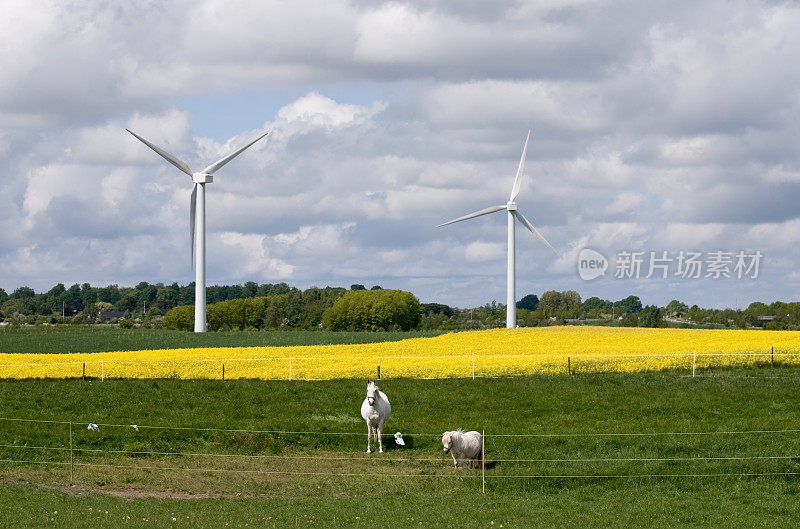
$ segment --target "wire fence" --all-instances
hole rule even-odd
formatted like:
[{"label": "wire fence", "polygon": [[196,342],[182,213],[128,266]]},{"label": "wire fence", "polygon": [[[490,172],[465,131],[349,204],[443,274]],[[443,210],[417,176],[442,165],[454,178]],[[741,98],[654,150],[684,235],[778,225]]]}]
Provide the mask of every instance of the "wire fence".
[{"label": "wire fence", "polygon": [[[190,439],[206,440],[206,434],[246,434],[254,436],[310,436],[318,440],[328,437],[363,437],[365,432],[312,430],[253,429],[99,423],[74,421],[0,417],[0,460],[0,465],[7,467],[48,467],[69,473],[71,483],[79,470],[179,473],[218,475],[348,478],[359,477],[433,479],[458,479],[478,482],[485,493],[486,484],[506,480],[679,479],[734,478],[792,478],[800,474],[800,428],[687,431],[585,432],[483,432],[483,455],[476,470],[454,473],[450,457],[443,454],[438,443],[441,433],[423,432],[402,434],[410,439],[425,439],[420,447],[388,450],[384,455],[349,454],[339,447],[335,454],[315,448],[316,444],[296,448],[312,453],[236,453],[228,451],[164,450],[116,447],[140,436],[147,442],[165,442],[164,435],[172,431]],[[591,443],[572,447],[561,444],[536,446],[529,443],[531,439],[587,441]],[[587,452],[608,450],[603,441],[614,438],[614,451],[629,449],[634,455],[594,455]],[[575,452],[580,456],[536,457],[536,452],[550,453],[554,451]],[[619,447],[621,439],[645,440],[646,444]],[[704,446],[693,445],[689,439],[713,438],[714,442]],[[714,452],[672,456],[676,451]],[[657,451],[656,455],[635,455],[638,450]],[[731,446],[751,453],[730,453]],[[19,431],[8,426],[16,424],[24,427]],[[777,453],[762,453],[766,450],[781,450]],[[27,442],[32,438],[40,442]]]},{"label": "wire fence", "polygon": [[800,350],[777,350],[771,348],[763,351],[682,353],[592,353],[580,352],[568,354],[478,354],[373,356],[364,355],[201,358],[175,357],[168,358],[100,359],[54,362],[47,361],[0,363],[0,379],[71,378],[93,379],[118,378],[149,379],[153,378],[298,380],[306,381],[374,377],[378,368],[378,378],[408,378],[427,379],[450,378],[477,378],[532,374],[565,374],[621,372],[673,371],[693,376],[707,376],[714,368],[800,366]]}]

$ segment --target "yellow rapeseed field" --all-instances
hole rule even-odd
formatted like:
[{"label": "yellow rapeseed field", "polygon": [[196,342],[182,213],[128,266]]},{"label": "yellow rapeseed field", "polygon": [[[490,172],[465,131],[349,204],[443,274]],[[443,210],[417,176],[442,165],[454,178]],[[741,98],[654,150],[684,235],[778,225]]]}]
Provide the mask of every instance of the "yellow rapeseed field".
[{"label": "yellow rapeseed field", "polygon": [[544,373],[555,374],[566,373],[568,359],[573,372],[605,371],[626,372],[699,368],[769,364],[773,347],[775,362],[800,364],[800,332],[723,330],[621,328],[571,326],[541,328],[501,329],[452,333],[432,338],[416,338],[393,342],[346,345],[271,347],[193,348],[74,354],[0,354],[0,378],[67,378],[85,376],[119,378],[222,378],[223,364],[226,378],[301,379],[356,378],[373,376],[378,364],[384,377],[466,377]]}]

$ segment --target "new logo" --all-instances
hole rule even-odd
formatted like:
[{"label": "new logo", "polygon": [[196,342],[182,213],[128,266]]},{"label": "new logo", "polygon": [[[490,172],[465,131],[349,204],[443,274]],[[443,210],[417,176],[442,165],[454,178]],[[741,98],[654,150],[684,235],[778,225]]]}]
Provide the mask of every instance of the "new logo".
[{"label": "new logo", "polygon": [[595,279],[603,275],[608,267],[608,260],[601,254],[593,249],[585,248],[580,253],[578,259],[578,272],[581,279],[587,281]]}]

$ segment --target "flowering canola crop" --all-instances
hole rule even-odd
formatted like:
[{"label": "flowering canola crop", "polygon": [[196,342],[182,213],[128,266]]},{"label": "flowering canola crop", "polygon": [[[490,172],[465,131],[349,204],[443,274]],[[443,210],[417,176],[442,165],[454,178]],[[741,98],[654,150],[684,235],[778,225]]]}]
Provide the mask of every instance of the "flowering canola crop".
[{"label": "flowering canola crop", "polygon": [[453,333],[431,338],[415,338],[398,341],[365,344],[310,346],[191,348],[92,353],[48,354],[0,354],[0,378],[71,378],[85,376],[117,378],[222,378],[224,365],[225,378],[301,379],[356,378],[373,376],[378,364],[383,377],[410,377],[425,378],[567,373],[567,362],[572,372],[630,372],[768,364],[773,360],[785,364],[800,364],[800,331],[764,331],[622,328],[571,326],[541,328],[499,329]]}]

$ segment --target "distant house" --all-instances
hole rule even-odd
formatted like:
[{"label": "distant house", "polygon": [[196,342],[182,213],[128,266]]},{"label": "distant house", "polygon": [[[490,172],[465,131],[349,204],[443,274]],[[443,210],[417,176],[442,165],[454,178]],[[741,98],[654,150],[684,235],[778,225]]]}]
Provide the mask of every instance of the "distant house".
[{"label": "distant house", "polygon": [[774,315],[760,315],[762,316],[757,316],[756,320],[763,322],[769,322],[774,320],[776,316]]},{"label": "distant house", "polygon": [[101,311],[98,316],[98,318],[112,319],[116,319],[123,318],[125,313],[120,311]]}]

